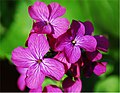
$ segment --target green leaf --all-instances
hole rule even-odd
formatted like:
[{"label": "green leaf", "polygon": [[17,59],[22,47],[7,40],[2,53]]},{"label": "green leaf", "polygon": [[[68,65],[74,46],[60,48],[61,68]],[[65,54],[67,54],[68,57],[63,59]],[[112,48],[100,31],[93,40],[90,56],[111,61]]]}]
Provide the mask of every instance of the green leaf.
[{"label": "green leaf", "polygon": [[118,92],[119,90],[119,86],[118,88],[119,83],[120,83],[118,79],[120,78],[116,76],[110,76],[106,78],[106,79],[98,81],[96,85],[95,86],[94,90],[97,92],[99,91],[100,92],[104,92],[102,91],[107,92]]},{"label": "green leaf", "polygon": [[7,29],[8,31],[6,32],[4,37],[0,39],[0,49],[2,52],[1,54],[0,52],[0,57],[2,56],[9,57],[7,56],[11,55],[12,50],[17,47],[20,46],[24,46],[25,44],[25,42],[30,31],[32,27],[32,18],[31,20],[28,14],[28,4],[27,6],[26,2],[22,1],[17,5],[17,8],[15,14],[14,19],[9,29]]}]

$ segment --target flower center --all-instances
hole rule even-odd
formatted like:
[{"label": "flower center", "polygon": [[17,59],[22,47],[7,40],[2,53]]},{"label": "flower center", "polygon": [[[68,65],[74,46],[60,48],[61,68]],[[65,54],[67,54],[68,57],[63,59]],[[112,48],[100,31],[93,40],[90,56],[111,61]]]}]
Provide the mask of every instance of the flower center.
[{"label": "flower center", "polygon": [[73,39],[72,44],[75,45],[76,43],[75,39],[74,41]]},{"label": "flower center", "polygon": [[41,63],[43,61],[40,59],[36,61],[39,63]]}]

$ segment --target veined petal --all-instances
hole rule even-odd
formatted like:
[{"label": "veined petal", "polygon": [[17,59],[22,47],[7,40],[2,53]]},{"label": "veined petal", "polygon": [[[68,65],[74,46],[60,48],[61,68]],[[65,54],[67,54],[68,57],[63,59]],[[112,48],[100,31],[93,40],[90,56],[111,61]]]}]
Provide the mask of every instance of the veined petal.
[{"label": "veined petal", "polygon": [[92,35],[92,34],[94,30],[93,24],[89,21],[87,21],[83,23],[85,27],[85,35]]},{"label": "veined petal", "polygon": [[38,22],[36,22],[32,25],[34,25],[33,28],[36,33],[41,34],[50,34],[51,33],[53,29],[51,25],[46,23],[47,22],[40,21]]},{"label": "veined petal", "polygon": [[36,89],[30,89],[29,93],[42,93],[42,86],[40,86]]},{"label": "veined petal", "polygon": [[76,44],[76,45],[80,45],[79,46],[87,51],[92,52],[96,50],[97,43],[96,39],[92,36],[86,35],[87,36],[77,37],[75,38]]},{"label": "veined petal", "polygon": [[17,83],[18,87],[21,91],[24,91],[26,86],[25,81],[26,75],[25,74],[23,75],[22,73],[18,79]]},{"label": "veined petal", "polygon": [[28,48],[18,47],[19,48],[15,48],[12,52],[12,58],[11,59],[13,63],[17,66],[25,68],[24,67],[26,68],[33,64],[33,62],[34,64],[36,59],[34,55],[32,55],[32,54]]},{"label": "veined petal", "polygon": [[33,3],[35,4],[31,6],[29,6],[28,11],[31,18],[35,20],[43,21],[47,21],[49,16],[49,11],[47,5],[45,3],[37,1],[38,2]]},{"label": "veined petal", "polygon": [[54,20],[50,22],[53,27],[54,31],[53,36],[55,38],[57,38],[61,35],[65,33],[68,29],[69,25],[69,21],[65,18],[58,18],[54,19]]},{"label": "veined petal", "polygon": [[94,36],[97,41],[97,49],[101,50],[102,51],[107,52],[108,50],[109,43],[107,38],[102,35],[98,35],[100,36]]},{"label": "veined petal", "polygon": [[52,92],[56,92],[56,93],[60,92],[58,93],[63,93],[61,90],[61,89],[54,85],[46,85],[48,86],[44,87],[43,92],[48,92],[46,93]]},{"label": "veined petal", "polygon": [[56,80],[60,80],[63,76],[65,72],[64,65],[57,60],[52,58],[44,58],[44,59],[41,65],[42,67],[42,72],[47,76],[52,78]]},{"label": "veined petal", "polygon": [[93,72],[97,75],[99,76],[100,75],[106,72],[106,68],[107,62],[97,62],[96,66],[94,68]]},{"label": "veined petal", "polygon": [[53,2],[49,4],[48,7],[50,14],[50,15],[49,18],[50,16],[49,20],[51,20],[61,16],[66,12],[66,9],[59,4],[54,2]]},{"label": "veined petal", "polygon": [[70,42],[72,41],[70,36],[69,33],[66,32],[66,33],[57,38],[55,46],[55,51],[63,51],[63,50],[65,47],[66,46],[72,43]]},{"label": "veined petal", "polygon": [[26,85],[31,89],[37,89],[40,85],[41,87],[41,85],[43,82],[45,77],[43,73],[41,71],[42,68],[41,68],[40,64],[37,63],[28,68],[26,80]]},{"label": "veined petal", "polygon": [[102,54],[98,51],[97,50],[93,52],[86,52],[86,54],[89,60],[91,60],[93,62],[101,59],[102,58]]},{"label": "veined petal", "polygon": [[66,46],[64,50],[66,58],[67,58],[68,62],[73,63],[77,62],[81,56],[81,51],[79,47],[80,46],[74,46],[71,44],[70,44]]},{"label": "veined petal", "polygon": [[75,20],[73,20],[71,26],[70,25],[71,29],[71,32],[73,36],[73,37],[78,36],[83,36],[85,33],[85,27],[82,22],[79,22]]},{"label": "veined petal", "polygon": [[61,62],[63,62],[65,66],[65,70],[67,71],[71,66],[71,63],[68,62],[64,54],[64,52],[59,52],[54,58],[60,61]]},{"label": "veined petal", "polygon": [[78,79],[74,81],[70,80],[72,79],[68,77],[69,78],[66,78],[63,82],[62,87],[63,85],[64,92],[69,92],[67,93],[72,92],[80,92],[82,89],[82,83],[80,79]]},{"label": "veined petal", "polygon": [[30,49],[33,55],[36,56],[37,59],[42,59],[42,58],[49,50],[49,45],[47,40],[45,36],[42,34],[33,33],[33,35],[32,33],[28,41],[28,46]]}]

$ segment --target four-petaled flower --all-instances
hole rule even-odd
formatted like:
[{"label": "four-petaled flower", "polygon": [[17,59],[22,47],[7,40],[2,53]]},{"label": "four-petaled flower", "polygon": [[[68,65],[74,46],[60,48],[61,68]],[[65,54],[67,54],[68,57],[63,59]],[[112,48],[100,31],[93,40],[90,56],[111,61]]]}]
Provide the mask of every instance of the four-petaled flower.
[{"label": "four-petaled flower", "polygon": [[30,15],[31,18],[37,21],[35,23],[34,21],[33,30],[35,32],[45,34],[52,34],[53,37],[56,38],[62,34],[65,33],[69,26],[69,21],[65,18],[60,18],[60,16],[62,16],[66,11],[66,9],[65,8],[61,6],[57,3],[54,2],[50,4],[47,6],[45,3],[41,2],[35,2],[34,5],[30,6],[29,7],[28,11]]},{"label": "four-petaled flower", "polygon": [[[26,43],[27,48],[19,47],[13,50],[12,53],[12,58],[11,58],[13,62],[17,67],[17,69],[20,74],[20,76],[18,80],[18,87],[22,92],[25,88],[26,85],[31,90],[28,92],[40,92],[38,93],[47,92],[58,92],[62,93],[62,91],[66,92],[80,92],[82,88],[82,82],[80,79],[80,74],[81,70],[82,70],[85,76],[89,77],[93,71],[96,75],[100,75],[102,74],[106,71],[106,67],[107,63],[105,62],[96,62],[102,58],[102,54],[98,51],[100,50],[104,52],[107,52],[108,48],[108,40],[103,36],[102,35],[98,36],[92,36],[93,30],[94,32],[94,27],[90,21],[82,22],[73,20],[71,25],[69,29],[69,21],[65,18],[59,18],[66,13],[66,9],[59,4],[54,2],[48,5],[42,2],[36,1],[33,6],[29,6],[28,10],[30,17],[34,20],[33,22],[33,26],[30,33]],[[46,76],[51,78],[54,80],[60,80],[63,76],[65,74],[68,76],[63,80],[62,85],[62,90],[57,86],[53,85],[48,85],[43,88],[42,89],[42,84]],[[46,58],[46,56],[49,57],[53,57],[51,58]],[[46,37],[43,35],[46,34]]]},{"label": "four-petaled flower", "polygon": [[71,28],[64,34],[59,37],[58,38],[56,42],[55,49],[55,51],[64,51],[65,54],[68,61],[68,62],[73,63],[77,62],[81,56],[81,52],[80,48],[82,48],[86,50],[87,51],[92,52],[96,50],[96,46],[97,44],[96,40],[93,36],[87,35],[84,36],[85,32],[85,28],[83,24],[80,22],[73,20],[72,25],[71,23]]},{"label": "four-petaled flower", "polygon": [[12,60],[16,66],[27,68],[28,68],[26,77],[26,84],[29,88],[34,89],[41,85],[42,84],[45,77],[46,76],[50,77],[56,80],[60,80],[64,74],[65,73],[64,66],[61,62],[53,58],[44,58],[44,55],[48,52],[49,48],[49,45],[47,40],[44,35],[40,34],[37,34],[35,33],[31,35],[28,41],[28,48],[19,47],[13,50],[12,55]]}]

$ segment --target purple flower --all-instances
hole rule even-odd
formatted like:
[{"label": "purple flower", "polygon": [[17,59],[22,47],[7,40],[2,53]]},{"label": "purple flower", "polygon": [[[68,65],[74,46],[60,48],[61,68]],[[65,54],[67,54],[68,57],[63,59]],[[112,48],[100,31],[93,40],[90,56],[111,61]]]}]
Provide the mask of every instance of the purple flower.
[{"label": "purple flower", "polygon": [[19,47],[13,50],[12,55],[12,60],[15,65],[20,67],[27,68],[28,68],[26,75],[26,84],[29,88],[34,89],[41,85],[42,84],[45,77],[46,76],[50,77],[56,80],[60,80],[64,74],[65,73],[64,66],[61,62],[53,58],[44,58],[44,56],[48,51],[49,49],[49,45],[47,40],[44,35],[40,34],[38,34],[34,33],[33,35],[32,33],[28,41],[28,48]]},{"label": "purple flower", "polygon": [[44,87],[43,92],[42,90],[42,86],[40,86],[36,89],[30,89],[30,91],[28,92],[32,93],[36,93],[37,92],[42,93],[46,92],[45,93],[57,92],[56,93],[60,92],[58,93],[62,93],[61,89],[54,85],[48,85]]},{"label": "purple flower", "polygon": [[43,92],[51,93],[52,92],[58,93],[62,93],[61,89],[54,85],[46,85],[48,86],[44,87]]},{"label": "purple flower", "polygon": [[56,38],[62,34],[65,33],[69,26],[69,21],[65,18],[60,18],[60,16],[64,15],[64,14],[66,11],[66,9],[57,3],[54,2],[48,5],[48,7],[45,3],[41,2],[38,2],[38,1],[33,4],[35,5],[29,6],[28,10],[29,14],[32,19],[36,20],[36,22],[35,22],[33,27],[34,31],[39,33],[46,34],[52,34],[53,37]]},{"label": "purple flower", "polygon": [[23,68],[17,67],[17,71],[20,73],[20,77],[19,77],[17,82],[18,88],[22,91],[24,91],[26,86],[25,81],[26,76],[27,68]]},{"label": "purple flower", "polygon": [[82,88],[82,83],[80,79],[78,77],[78,79],[74,81],[70,78],[68,76],[63,82],[62,84],[64,92],[68,92],[66,93],[73,92],[80,92]]},{"label": "purple flower", "polygon": [[65,54],[64,56],[64,52],[59,52],[54,58],[60,61],[64,64],[65,68],[65,72],[67,72],[67,70],[71,67],[71,63],[69,63],[66,59]]},{"label": "purple flower", "polygon": [[86,57],[82,57],[82,59],[84,63],[83,70],[85,77],[87,77],[87,78],[91,76],[94,71],[94,74],[98,75],[98,76],[106,72],[106,68],[107,62],[96,62],[102,58],[102,54],[98,51],[94,51],[96,52],[93,52],[89,53],[91,52],[86,52]]},{"label": "purple flower", "polygon": [[59,37],[58,38],[56,42],[55,49],[55,51],[64,51],[65,55],[67,59],[70,63],[74,63],[78,61],[81,56],[81,52],[80,48],[82,48],[86,50],[87,51],[92,52],[96,50],[96,46],[97,44],[96,40],[93,36],[87,35],[84,36],[85,32],[85,28],[83,24],[80,22],[73,20],[72,25],[71,23],[71,28],[65,33]]},{"label": "purple flower", "polygon": [[106,72],[106,68],[107,62],[97,62],[95,66],[93,71],[94,73],[95,74],[99,76],[100,75]]}]

